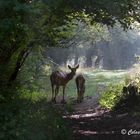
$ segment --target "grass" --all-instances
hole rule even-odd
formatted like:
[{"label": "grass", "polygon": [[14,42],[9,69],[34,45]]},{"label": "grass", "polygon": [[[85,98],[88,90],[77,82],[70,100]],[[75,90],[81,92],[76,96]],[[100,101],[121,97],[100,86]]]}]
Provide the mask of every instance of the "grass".
[{"label": "grass", "polygon": [[[125,70],[116,70],[112,71],[106,70],[99,70],[88,68],[86,69],[79,69],[78,72],[83,74],[86,80],[85,85],[86,87],[85,96],[93,96],[97,93],[100,92],[100,87],[104,87],[110,84],[110,83],[114,83],[123,82],[126,77],[127,71]],[[49,75],[48,75],[38,83],[40,84],[35,86],[33,83],[31,87],[36,86],[33,89],[33,90],[32,94],[33,95],[27,94],[23,96],[28,96],[30,99],[32,95],[34,100],[36,100],[41,97],[41,98],[46,97],[47,97],[49,101],[52,95],[51,90],[51,85]],[[66,96],[72,98],[77,98],[77,91],[74,77],[67,85],[66,88]],[[57,97],[60,96],[61,99],[62,95],[62,87],[60,87],[59,93]],[[67,69],[62,68],[62,70],[66,71]],[[105,88],[101,89],[104,90],[104,89]]]},{"label": "grass", "polygon": [[[85,70],[81,70],[80,73],[84,73],[83,74],[86,80],[85,87],[86,85],[85,96],[91,97],[97,94],[98,93],[103,93],[109,85],[114,84],[124,83],[126,79],[127,71],[123,70],[107,71],[109,70],[99,70],[87,69],[83,69]],[[47,102],[51,100],[52,93],[51,92],[51,84],[48,76],[46,79],[47,80],[43,83],[42,83],[45,88],[46,89],[42,92],[36,91],[35,90],[32,92],[26,90],[26,92],[22,91],[22,98],[31,99],[33,103],[34,102],[35,102],[45,98]],[[77,97],[77,91],[74,77],[67,85],[66,88],[66,93],[65,98],[67,95],[67,103],[66,108],[71,111],[72,110],[71,105],[74,99],[75,101]],[[60,87],[59,93],[57,97],[57,101],[58,103],[60,99],[61,101],[62,95],[62,87]],[[105,101],[106,102],[102,104],[104,104],[107,102]],[[72,100],[69,99],[73,98],[72,99]]]},{"label": "grass", "polygon": [[[0,116],[0,140],[51,140],[59,140],[57,139],[66,140],[72,140],[72,132],[69,128],[68,124],[62,117],[63,110],[59,107],[53,105],[47,102],[47,98],[46,98],[42,96],[40,97],[37,93],[33,93],[33,94],[25,90],[19,92],[23,94],[23,95],[15,99],[8,102],[2,103],[0,105],[0,111],[1,109]],[[32,94],[32,96],[28,95]]]},{"label": "grass", "polygon": [[[81,74],[82,72],[86,80],[85,86],[86,86],[85,96],[94,96],[98,91],[99,93],[98,89],[99,91],[100,86],[106,86],[110,84],[111,83],[113,83],[124,82],[125,76],[126,78],[127,71],[120,70],[116,71],[100,70],[91,70],[87,69],[81,72]],[[76,88],[75,79],[73,79],[67,84],[66,91],[66,95],[69,97],[77,98],[75,97],[77,97],[77,93]],[[59,92],[59,96],[63,95],[62,94],[62,87]],[[51,94],[51,89],[50,87],[48,88],[49,94],[50,96]]]},{"label": "grass", "polygon": [[[71,130],[69,128],[68,124],[63,120],[62,115],[63,110],[60,109],[59,106],[55,106],[47,102],[51,95],[51,90],[49,78],[48,79],[47,83],[43,83],[46,84],[46,91],[44,92],[40,92],[36,91],[32,92],[27,90],[12,91],[15,92],[19,93],[20,96],[15,99],[5,103],[1,103],[0,106],[0,127],[1,125],[0,132],[0,139],[3,140],[7,140],[7,139],[11,140],[15,139],[22,140],[30,139],[31,140],[55,140],[59,139],[64,140],[72,140]],[[94,70],[88,70],[88,69],[81,72],[83,73],[86,80],[86,89],[85,96],[93,96],[97,93],[99,89],[98,88],[99,85],[106,85],[106,86],[111,83],[116,83],[124,80],[126,72],[127,71],[116,71]],[[74,79],[68,83],[66,90],[66,93],[68,97],[72,97],[76,98],[76,87]],[[66,110],[64,111],[70,111],[72,110],[71,105],[69,100],[67,105],[66,106]],[[58,95],[62,95],[62,91],[61,89],[61,94]]]},{"label": "grass", "polygon": [[122,90],[124,85],[122,84],[110,84],[108,88],[104,91],[103,90],[103,94],[101,94],[101,96],[99,100],[100,105],[105,108],[112,109],[119,101],[122,95]]}]

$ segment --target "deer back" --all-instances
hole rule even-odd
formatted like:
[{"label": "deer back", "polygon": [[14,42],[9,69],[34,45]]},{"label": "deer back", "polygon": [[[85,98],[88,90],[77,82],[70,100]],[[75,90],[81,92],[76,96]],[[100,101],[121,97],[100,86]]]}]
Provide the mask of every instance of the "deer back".
[{"label": "deer back", "polygon": [[79,75],[77,76],[75,82],[76,80],[76,84],[78,92],[84,93],[85,91],[85,77],[84,79],[83,75]]},{"label": "deer back", "polygon": [[52,73],[50,77],[52,84],[57,85],[65,85],[69,82],[68,81],[72,79],[74,75],[73,74],[60,71],[56,71]]},{"label": "deer back", "polygon": [[56,71],[51,74],[50,78],[52,85],[55,85],[60,86],[60,85],[64,86],[73,78],[76,73],[76,71],[79,67],[79,65],[77,65],[77,66],[72,68],[72,67],[68,65],[68,67],[71,71],[72,72],[68,73],[60,71]]}]

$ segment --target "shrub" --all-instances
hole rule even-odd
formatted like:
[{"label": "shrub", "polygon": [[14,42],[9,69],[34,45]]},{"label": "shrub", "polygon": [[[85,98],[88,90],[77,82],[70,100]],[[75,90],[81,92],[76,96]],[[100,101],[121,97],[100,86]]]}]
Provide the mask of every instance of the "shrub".
[{"label": "shrub", "polygon": [[106,108],[111,109],[114,107],[117,102],[119,102],[120,98],[121,98],[122,92],[123,84],[119,84],[115,85],[110,84],[107,89],[103,92],[99,101],[99,102],[101,106]]},{"label": "shrub", "polygon": [[[0,140],[13,140],[17,139],[20,140],[29,140],[27,139],[34,140],[72,140],[71,131],[68,127],[68,125],[62,117],[62,113],[61,109],[48,103],[47,102],[47,98],[43,97],[42,98],[38,98],[38,100],[27,97],[26,98],[25,95],[21,97],[18,97],[8,102],[4,102],[0,104],[0,132]],[[25,89],[24,92],[26,92]]]}]

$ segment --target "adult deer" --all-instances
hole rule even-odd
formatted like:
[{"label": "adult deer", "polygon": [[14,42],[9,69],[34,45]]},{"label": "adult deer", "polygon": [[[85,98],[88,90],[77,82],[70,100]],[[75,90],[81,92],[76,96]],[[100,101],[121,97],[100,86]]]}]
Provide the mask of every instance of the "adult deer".
[{"label": "adult deer", "polygon": [[85,77],[84,79],[83,75],[78,75],[75,80],[77,88],[77,102],[82,102],[84,97],[85,87]]},{"label": "adult deer", "polygon": [[[64,98],[65,94],[65,92],[66,84],[73,78],[76,73],[76,71],[79,67],[79,65],[75,66],[77,67],[72,68],[72,67],[68,65],[68,68],[72,71],[68,73],[65,72],[59,71],[52,72],[51,76],[50,77],[52,89],[52,101],[55,102],[56,102],[56,97],[59,91],[59,87],[62,86],[63,88],[63,98],[61,102],[64,103],[66,103]],[[54,93],[54,86],[56,86],[55,91],[55,96]]]}]

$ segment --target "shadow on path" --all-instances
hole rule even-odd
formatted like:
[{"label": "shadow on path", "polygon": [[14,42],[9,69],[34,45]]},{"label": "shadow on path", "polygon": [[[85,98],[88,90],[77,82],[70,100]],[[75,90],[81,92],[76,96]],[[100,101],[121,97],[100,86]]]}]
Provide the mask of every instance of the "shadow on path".
[{"label": "shadow on path", "polygon": [[140,140],[140,118],[138,117],[132,116],[131,114],[127,113],[120,114],[114,113],[106,109],[102,109],[101,107],[96,104],[95,106],[91,107],[91,106],[87,108],[84,106],[86,108],[79,108],[75,111],[69,115],[63,116],[66,120],[70,122],[70,127],[72,128],[74,137],[75,140],[134,140],[132,139]]}]

